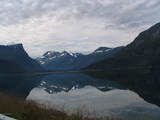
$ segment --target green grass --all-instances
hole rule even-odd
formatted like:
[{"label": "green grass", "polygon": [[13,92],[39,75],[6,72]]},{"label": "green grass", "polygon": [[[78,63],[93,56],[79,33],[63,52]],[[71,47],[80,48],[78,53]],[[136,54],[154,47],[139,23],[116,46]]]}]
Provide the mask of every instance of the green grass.
[{"label": "green grass", "polygon": [[[39,105],[36,103],[32,101],[25,101],[19,98],[11,96],[7,96],[7,95],[1,93],[0,96],[0,114],[3,114],[14,118],[20,120],[101,120],[103,119],[93,118],[89,118],[85,117],[80,113],[69,115],[66,114],[66,113],[59,111],[55,109],[49,109],[43,106],[44,107],[39,107],[42,105]],[[112,120],[114,119],[105,118],[105,120]]]}]

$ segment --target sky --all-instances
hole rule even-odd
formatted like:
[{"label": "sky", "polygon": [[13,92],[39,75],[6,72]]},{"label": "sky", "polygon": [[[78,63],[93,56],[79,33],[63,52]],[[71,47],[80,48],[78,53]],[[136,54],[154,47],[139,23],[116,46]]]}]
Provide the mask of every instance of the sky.
[{"label": "sky", "polygon": [[111,47],[115,47],[125,45],[133,41],[136,36],[142,31],[159,22],[160,22],[160,0],[0,0],[0,44],[10,44],[23,43],[24,47],[31,57],[36,57],[41,55],[45,52],[49,50],[61,51],[66,50],[72,52],[89,52],[101,46]]}]

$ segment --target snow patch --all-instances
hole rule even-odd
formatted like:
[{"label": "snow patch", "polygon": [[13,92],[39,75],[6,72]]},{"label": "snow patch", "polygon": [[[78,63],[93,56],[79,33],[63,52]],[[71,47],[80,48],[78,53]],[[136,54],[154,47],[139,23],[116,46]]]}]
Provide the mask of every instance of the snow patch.
[{"label": "snow patch", "polygon": [[95,52],[97,53],[102,53],[103,51],[102,50],[98,50],[98,51]]},{"label": "snow patch", "polygon": [[49,58],[49,60],[52,60],[56,58],[56,56]]},{"label": "snow patch", "polygon": [[63,53],[59,56],[64,56],[66,54]]},{"label": "snow patch", "polygon": [[40,61],[39,60],[40,64],[45,64],[45,62],[44,61]]}]

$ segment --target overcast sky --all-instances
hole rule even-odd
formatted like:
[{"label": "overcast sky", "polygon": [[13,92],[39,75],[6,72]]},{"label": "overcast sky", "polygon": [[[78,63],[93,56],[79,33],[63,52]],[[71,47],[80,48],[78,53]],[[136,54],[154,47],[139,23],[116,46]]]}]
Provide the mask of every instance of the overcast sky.
[{"label": "overcast sky", "polygon": [[154,24],[160,21],[160,0],[0,0],[0,44],[22,43],[27,51],[31,56],[38,56],[49,50],[66,50],[76,52],[83,51],[81,52],[91,51],[95,49],[100,46],[117,47],[115,46],[125,45],[134,40],[134,39],[140,32]]}]

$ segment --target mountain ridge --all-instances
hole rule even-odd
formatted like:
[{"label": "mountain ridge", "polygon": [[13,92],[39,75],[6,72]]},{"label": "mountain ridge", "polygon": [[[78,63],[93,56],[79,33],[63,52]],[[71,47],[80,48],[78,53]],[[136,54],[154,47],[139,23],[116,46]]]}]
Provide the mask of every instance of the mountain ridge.
[{"label": "mountain ridge", "polygon": [[30,72],[41,71],[42,69],[42,67],[33,59],[28,55],[23,46],[23,44],[16,44],[12,45],[0,45],[0,72],[3,73],[14,73],[19,72],[17,73],[22,72],[20,73],[25,72]]},{"label": "mountain ridge", "polygon": [[109,59],[103,60],[94,64],[88,66],[86,69],[104,69],[102,70],[117,69],[121,70],[124,69],[132,69],[145,68],[151,70],[151,69],[158,70],[160,67],[160,65],[158,61],[160,60],[160,23],[154,25],[148,29],[142,32],[136,37],[134,41],[129,44],[125,47],[123,49],[117,56],[113,56],[113,57]]},{"label": "mountain ridge", "polygon": [[85,55],[81,53],[73,53],[65,51],[60,52],[56,51],[48,51],[42,55],[43,56],[36,59],[42,66],[43,67],[47,70],[76,70],[81,69],[92,63],[96,62],[97,61],[104,60],[102,59],[108,58],[120,51],[123,47],[112,48],[104,47],[99,47],[91,53],[86,55]]}]

